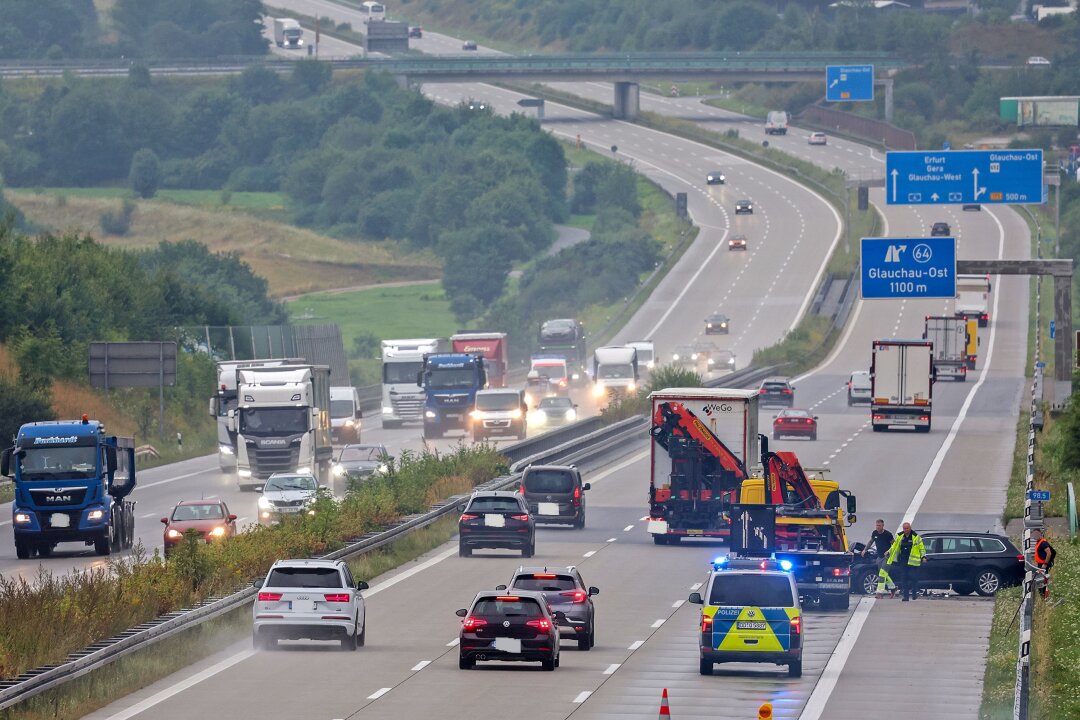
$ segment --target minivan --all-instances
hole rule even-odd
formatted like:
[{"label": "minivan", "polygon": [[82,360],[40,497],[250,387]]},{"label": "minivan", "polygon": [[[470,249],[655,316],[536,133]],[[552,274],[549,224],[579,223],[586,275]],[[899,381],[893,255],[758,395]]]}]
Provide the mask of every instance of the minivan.
[{"label": "minivan", "polygon": [[518,439],[525,439],[527,427],[527,407],[524,390],[503,389],[479,390],[476,395],[474,410],[470,413],[473,439],[478,442],[491,436],[514,436]]},{"label": "minivan", "polygon": [[592,487],[588,482],[583,483],[580,472],[575,466],[545,465],[531,465],[525,469],[520,486],[520,491],[537,523],[569,524],[578,529],[584,529],[586,503],[584,493]]}]

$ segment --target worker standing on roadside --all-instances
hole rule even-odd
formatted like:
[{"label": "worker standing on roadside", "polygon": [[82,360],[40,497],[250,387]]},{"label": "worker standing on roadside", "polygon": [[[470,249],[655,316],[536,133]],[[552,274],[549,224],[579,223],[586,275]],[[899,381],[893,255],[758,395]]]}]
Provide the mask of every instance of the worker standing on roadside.
[{"label": "worker standing on roadside", "polygon": [[1034,556],[1034,563],[1043,571],[1044,575],[1038,583],[1041,596],[1045,599],[1048,597],[1049,574],[1052,568],[1056,555],[1056,551],[1044,536],[1041,530],[1036,529],[1032,531],[1032,537],[1035,541]]},{"label": "worker standing on roadside", "polygon": [[916,598],[918,589],[918,574],[922,564],[926,562],[925,546],[921,537],[913,531],[910,522],[904,522],[902,526],[902,532],[896,537],[888,554],[888,562],[890,567],[901,587],[903,601]]},{"label": "worker standing on roadside", "polygon": [[867,551],[871,546],[875,547],[879,574],[876,596],[880,598],[886,590],[886,585],[892,585],[892,579],[884,569],[888,552],[892,545],[894,540],[893,534],[885,528],[884,519],[877,519],[875,523],[875,528],[868,543],[861,552],[861,556],[865,557]]}]

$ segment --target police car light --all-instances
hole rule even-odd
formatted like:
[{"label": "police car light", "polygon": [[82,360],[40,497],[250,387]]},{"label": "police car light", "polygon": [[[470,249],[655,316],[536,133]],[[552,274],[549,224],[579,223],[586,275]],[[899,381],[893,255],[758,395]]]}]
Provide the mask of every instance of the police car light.
[{"label": "police car light", "polygon": [[729,561],[729,557],[725,555],[726,556],[719,556],[712,561],[713,566],[719,569],[722,566],[726,565]]},{"label": "police car light", "polygon": [[784,571],[789,571],[792,569],[793,565],[791,561],[782,559],[779,562],[780,569]]}]

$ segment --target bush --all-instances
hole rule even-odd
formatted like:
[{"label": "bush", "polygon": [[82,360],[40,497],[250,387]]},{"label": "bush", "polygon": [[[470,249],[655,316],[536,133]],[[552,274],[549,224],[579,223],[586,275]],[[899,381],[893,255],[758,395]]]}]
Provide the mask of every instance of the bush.
[{"label": "bush", "polygon": [[129,174],[129,187],[140,197],[146,199],[153,198],[161,184],[162,176],[161,165],[157,156],[153,151],[147,148],[143,148],[134,154],[131,164]]},{"label": "bush", "polygon": [[111,235],[124,236],[129,232],[131,219],[135,209],[135,203],[129,199],[124,199],[121,204],[120,208],[116,211],[108,210],[102,213],[100,219],[100,223],[103,233]]}]

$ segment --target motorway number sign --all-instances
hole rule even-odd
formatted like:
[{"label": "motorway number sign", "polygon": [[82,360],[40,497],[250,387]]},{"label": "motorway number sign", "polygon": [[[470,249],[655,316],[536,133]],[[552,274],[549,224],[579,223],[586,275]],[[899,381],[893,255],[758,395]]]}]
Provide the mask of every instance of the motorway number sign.
[{"label": "motorway number sign", "polygon": [[841,102],[874,101],[874,65],[869,65],[841,66],[826,66],[826,102]]},{"label": "motorway number sign", "polygon": [[956,296],[956,247],[954,238],[940,237],[925,238],[863,238],[861,250],[861,287],[863,298],[870,299],[917,298],[952,298]]},{"label": "motorway number sign", "polygon": [[886,195],[888,204],[1041,204],[1044,198],[1043,175],[1043,151],[1039,149],[1016,149],[1018,150],[904,151],[886,153]]}]

